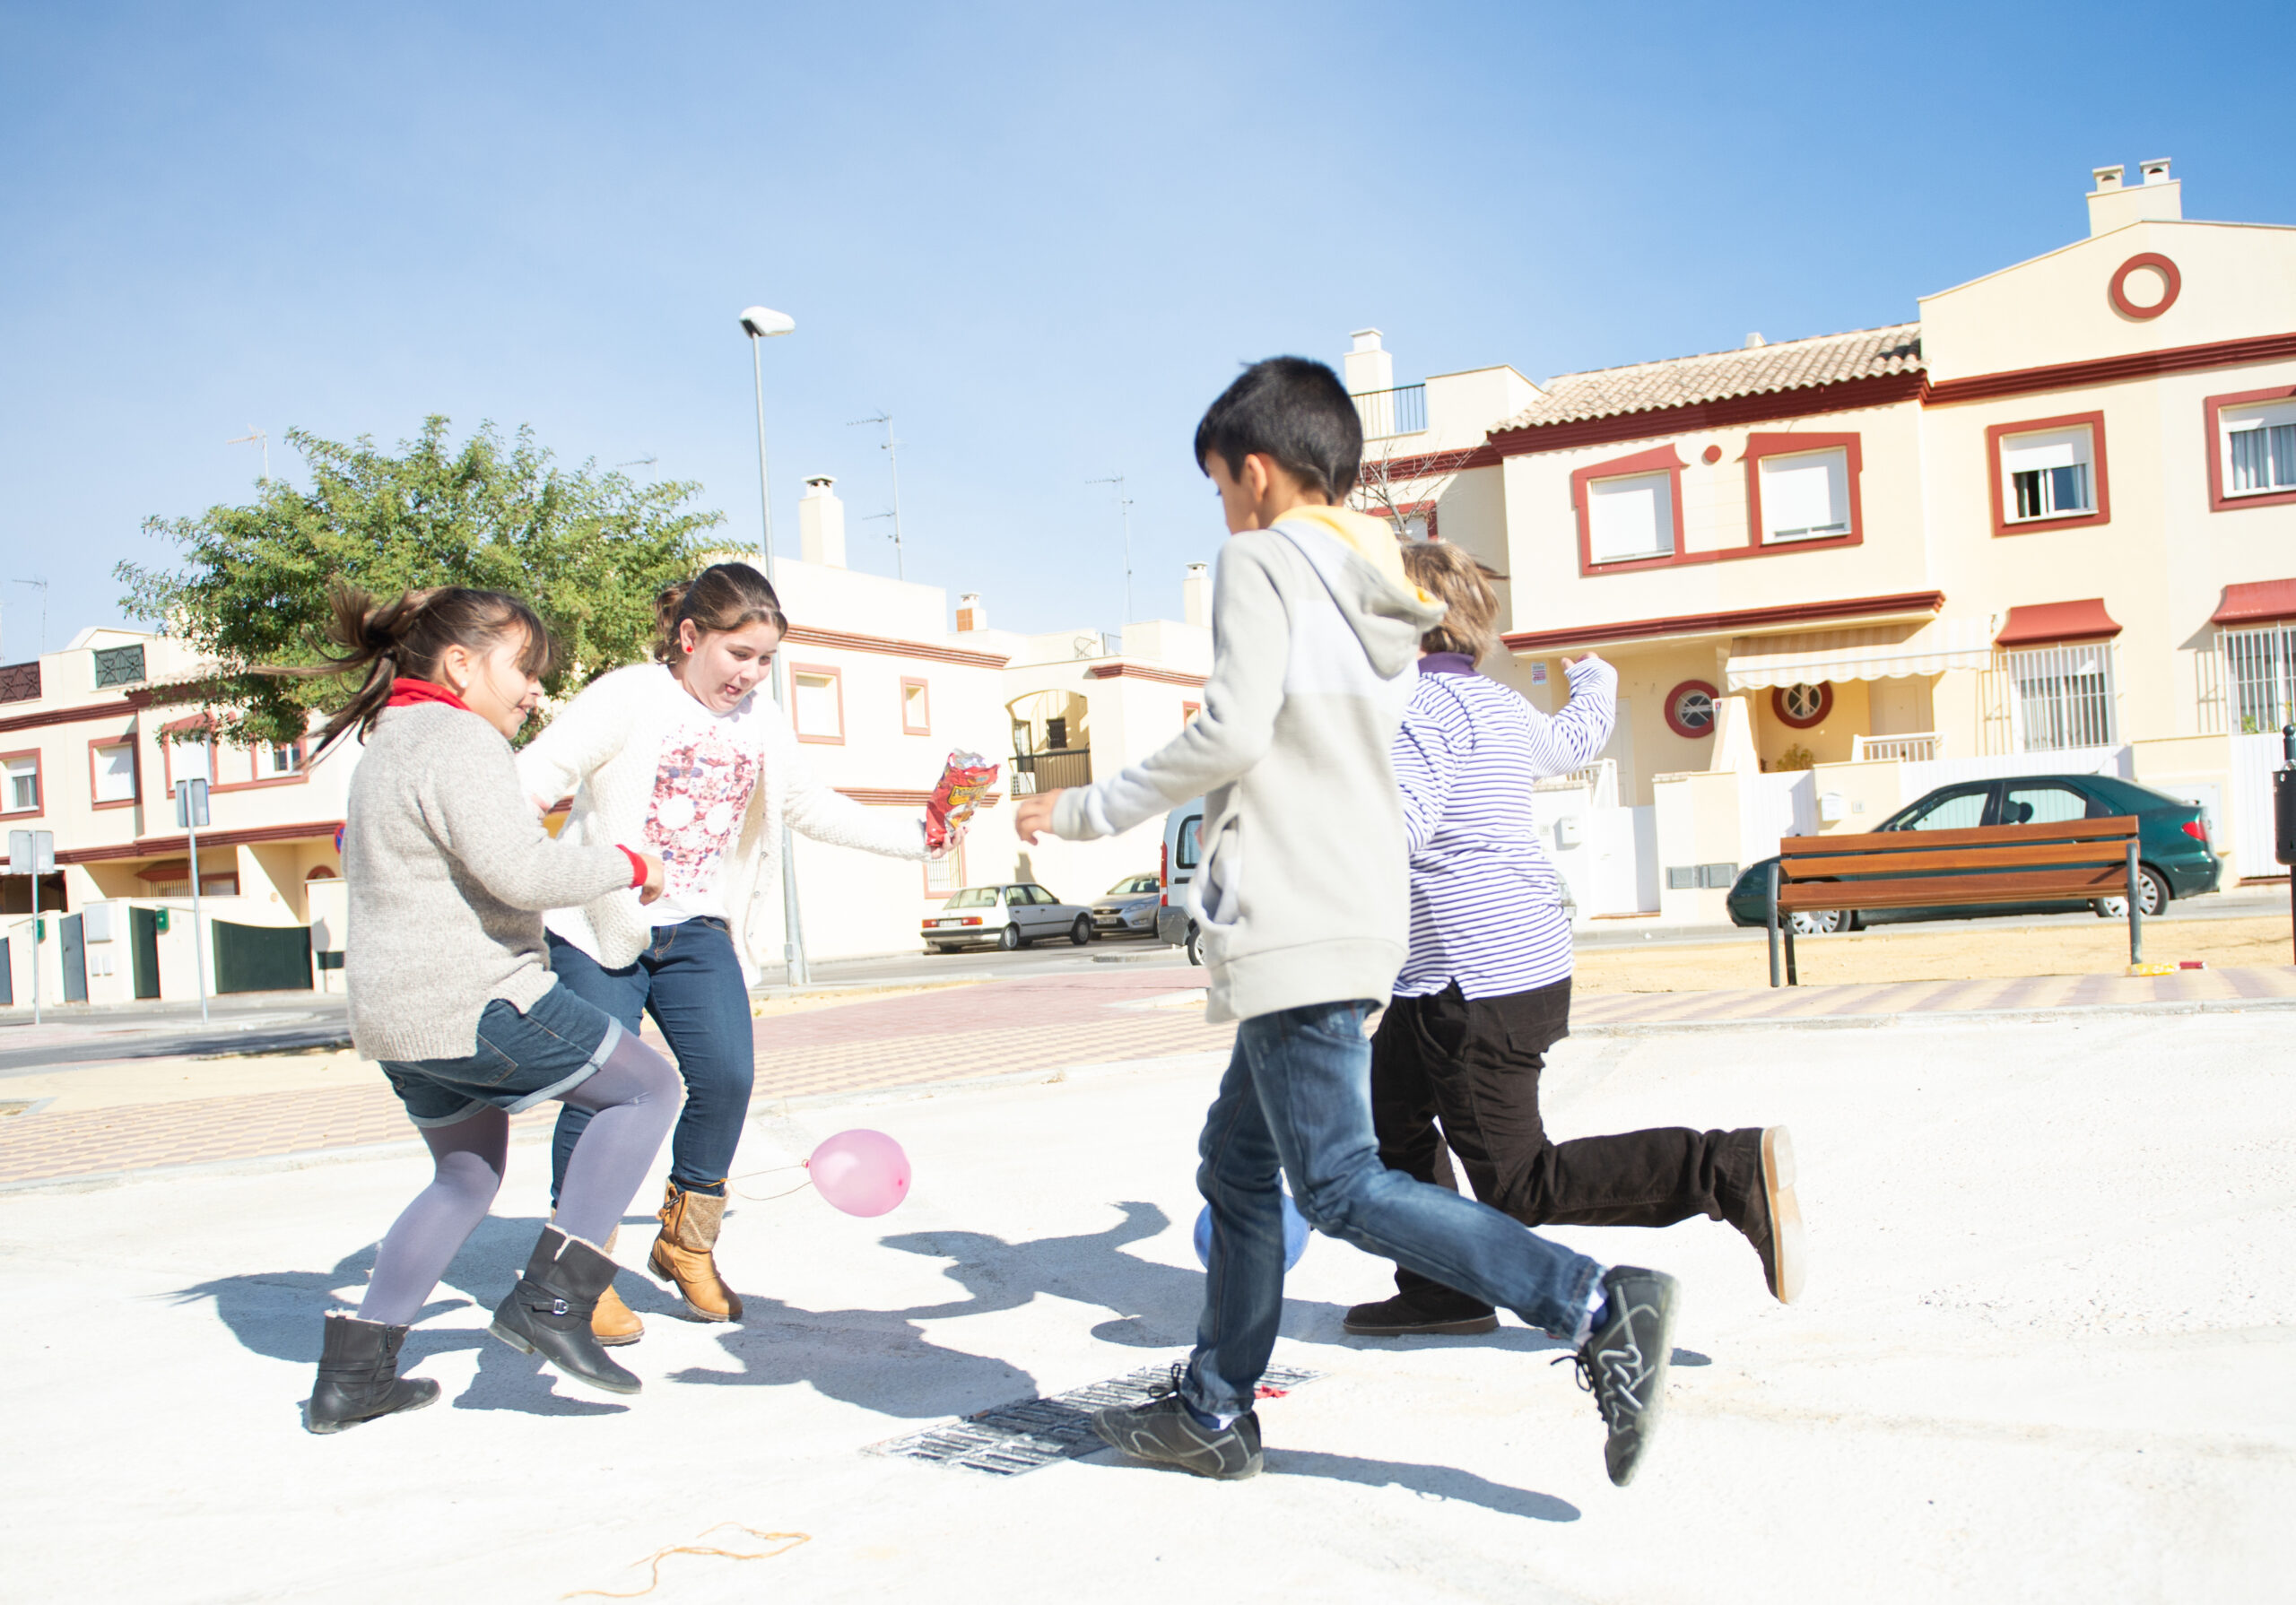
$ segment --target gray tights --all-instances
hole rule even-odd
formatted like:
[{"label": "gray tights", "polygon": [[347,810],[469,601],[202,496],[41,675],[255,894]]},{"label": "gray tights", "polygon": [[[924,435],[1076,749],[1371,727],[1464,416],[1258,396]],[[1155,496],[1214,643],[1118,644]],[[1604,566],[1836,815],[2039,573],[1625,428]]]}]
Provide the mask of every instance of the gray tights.
[{"label": "gray tights", "polygon": [[[434,1160],[434,1178],[393,1224],[378,1248],[375,1268],[358,1313],[361,1319],[394,1325],[410,1325],[457,1253],[486,1215],[501,1182],[507,1148],[508,1115],[488,1106],[451,1125],[422,1129]],[[598,1245],[612,1233],[650,1168],[677,1113],[679,1080],[671,1064],[627,1032],[598,1071],[561,1097],[560,1102],[595,1112],[570,1161],[556,1218],[561,1229]]]}]

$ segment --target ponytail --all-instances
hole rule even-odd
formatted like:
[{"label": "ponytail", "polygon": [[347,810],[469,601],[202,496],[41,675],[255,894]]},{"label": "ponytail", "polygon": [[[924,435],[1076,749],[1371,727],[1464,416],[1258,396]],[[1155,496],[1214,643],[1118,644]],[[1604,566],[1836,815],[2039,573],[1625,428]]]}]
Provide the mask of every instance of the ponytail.
[{"label": "ponytail", "polygon": [[677,655],[681,626],[690,620],[702,634],[722,633],[756,623],[768,624],[779,635],[787,633],[787,622],[772,586],[760,571],[744,562],[717,563],[690,580],[670,585],[658,593],[656,603],[657,629],[653,655],[657,663],[671,663]]},{"label": "ponytail", "polygon": [[264,673],[299,678],[361,673],[362,683],[348,701],[332,714],[320,733],[320,753],[353,730],[362,738],[370,733],[398,678],[435,679],[439,660],[448,646],[459,645],[475,653],[491,650],[516,633],[523,638],[518,667],[538,679],[548,675],[557,653],[547,627],[528,603],[507,594],[455,586],[413,590],[380,604],[364,591],[337,582],[330,586],[325,641],[341,655],[321,653],[326,661],[317,666],[257,670]]}]

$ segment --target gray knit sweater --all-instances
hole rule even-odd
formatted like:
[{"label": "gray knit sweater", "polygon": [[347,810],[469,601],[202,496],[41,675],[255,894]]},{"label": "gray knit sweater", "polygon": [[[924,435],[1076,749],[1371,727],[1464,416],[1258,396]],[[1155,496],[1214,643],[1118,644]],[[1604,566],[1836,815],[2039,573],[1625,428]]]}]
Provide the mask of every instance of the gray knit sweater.
[{"label": "gray knit sweater", "polygon": [[353,1042],[363,1057],[378,1060],[454,1059],[475,1054],[477,1020],[490,1000],[503,999],[525,1012],[555,983],[549,968],[540,911],[585,903],[631,881],[631,862],[614,846],[558,843],[544,830],[517,779],[509,742],[477,714],[432,702],[385,710],[370,735],[351,784],[343,850],[350,907],[345,965]]}]

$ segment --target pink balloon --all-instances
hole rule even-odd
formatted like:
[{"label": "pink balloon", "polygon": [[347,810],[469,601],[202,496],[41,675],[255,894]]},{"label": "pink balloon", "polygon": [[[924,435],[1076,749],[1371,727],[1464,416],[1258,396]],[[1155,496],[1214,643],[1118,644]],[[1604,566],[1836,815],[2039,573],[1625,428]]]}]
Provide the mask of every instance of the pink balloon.
[{"label": "pink balloon", "polygon": [[860,1217],[875,1217],[891,1210],[906,1197],[911,1176],[909,1161],[900,1145],[890,1136],[872,1130],[857,1129],[834,1134],[819,1144],[807,1162],[812,1181],[822,1196],[839,1210]]}]

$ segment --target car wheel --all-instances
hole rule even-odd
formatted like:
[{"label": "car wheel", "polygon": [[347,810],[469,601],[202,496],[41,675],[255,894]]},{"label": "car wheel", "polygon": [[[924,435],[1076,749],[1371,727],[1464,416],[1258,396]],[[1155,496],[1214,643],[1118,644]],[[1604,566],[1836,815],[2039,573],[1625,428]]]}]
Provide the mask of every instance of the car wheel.
[{"label": "car wheel", "polygon": [[1202,954],[1200,933],[1195,924],[1191,923],[1184,944],[1185,950],[1188,962],[1193,966],[1201,966],[1204,961]]},{"label": "car wheel", "polygon": [[[2147,917],[2157,916],[2171,898],[2164,880],[2151,866],[2140,865],[2138,873],[2140,906],[2143,915]],[[2125,896],[2098,899],[2092,906],[2100,917],[2109,919],[2126,919],[2127,912],[2127,901]]]},{"label": "car wheel", "polygon": [[1834,934],[1852,928],[1851,916],[1846,910],[1808,910],[1788,915],[1794,932],[1799,936]]},{"label": "car wheel", "polygon": [[1080,915],[1071,927],[1070,937],[1073,944],[1080,947],[1088,944],[1093,938],[1093,931],[1088,916]]},{"label": "car wheel", "polygon": [[998,946],[1004,950],[1013,950],[1023,945],[1018,927],[1009,924],[1001,931],[998,940]]}]

